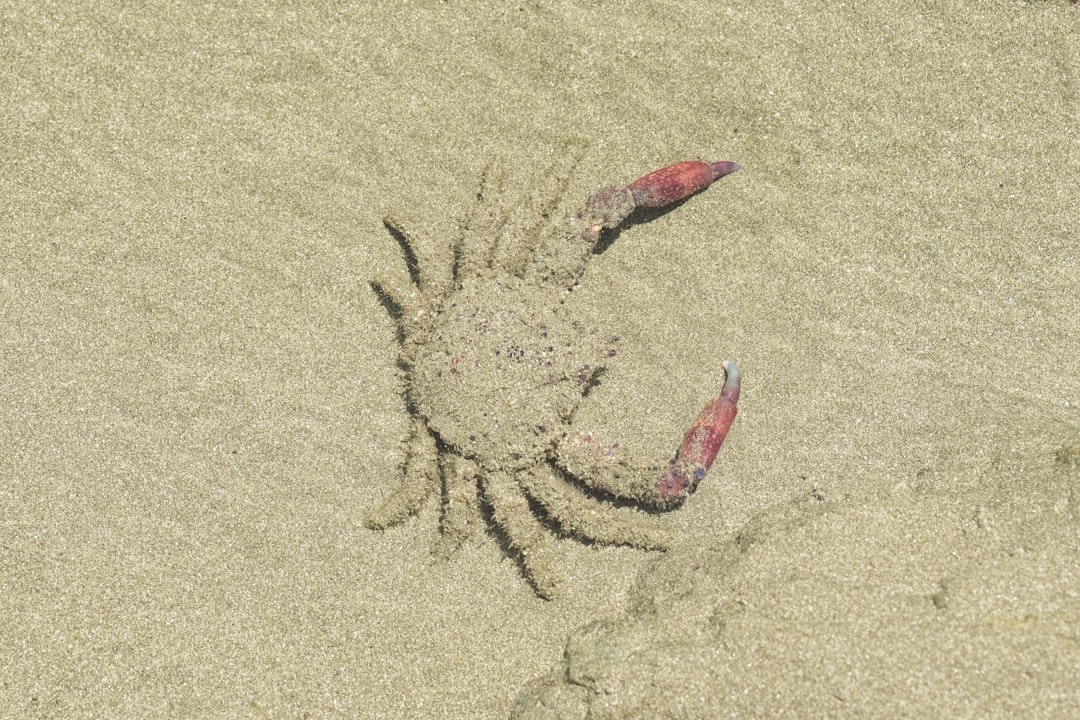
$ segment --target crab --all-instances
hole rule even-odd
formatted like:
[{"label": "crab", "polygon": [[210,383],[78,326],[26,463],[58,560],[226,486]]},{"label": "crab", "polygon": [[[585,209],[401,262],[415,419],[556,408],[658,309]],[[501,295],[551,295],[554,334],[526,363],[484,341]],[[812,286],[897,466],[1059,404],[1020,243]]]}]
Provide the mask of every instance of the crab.
[{"label": "crab", "polygon": [[602,442],[572,424],[575,412],[605,365],[615,357],[617,340],[573,318],[563,302],[581,278],[603,232],[620,226],[637,207],[662,208],[686,199],[739,168],[735,162],[678,162],[647,174],[623,188],[604,187],[558,224],[547,220],[558,199],[536,212],[530,209],[524,228],[504,204],[497,174],[489,168],[447,267],[418,261],[419,241],[394,216],[383,219],[386,228],[402,247],[409,274],[374,279],[371,286],[397,322],[406,403],[411,419],[400,480],[384,501],[366,513],[365,525],[384,530],[417,512],[437,487],[443,489],[440,533],[432,551],[445,559],[487,518],[540,598],[553,598],[561,581],[553,556],[553,529],[583,541],[664,550],[675,539],[655,523],[652,512],[677,508],[705,477],[734,419],[740,388],[740,373],[733,362],[725,362],[725,382],[717,397],[703,407],[670,462],[645,462],[616,443]]}]

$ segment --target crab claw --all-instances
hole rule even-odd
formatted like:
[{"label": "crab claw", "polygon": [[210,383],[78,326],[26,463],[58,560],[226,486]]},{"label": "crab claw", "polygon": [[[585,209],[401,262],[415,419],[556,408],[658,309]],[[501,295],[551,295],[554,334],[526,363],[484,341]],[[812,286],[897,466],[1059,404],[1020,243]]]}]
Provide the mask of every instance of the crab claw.
[{"label": "crab claw", "polygon": [[736,415],[741,383],[740,374],[734,362],[725,362],[726,379],[720,395],[704,407],[686,434],[675,457],[670,463],[662,478],[655,486],[656,502],[659,507],[672,507],[679,504],[694,491],[712,464]]},{"label": "crab claw", "polygon": [[706,188],[718,179],[739,169],[739,165],[735,162],[725,161],[710,163],[698,160],[679,162],[651,172],[631,183],[627,188],[632,193],[636,207],[662,207],[684,199]]}]

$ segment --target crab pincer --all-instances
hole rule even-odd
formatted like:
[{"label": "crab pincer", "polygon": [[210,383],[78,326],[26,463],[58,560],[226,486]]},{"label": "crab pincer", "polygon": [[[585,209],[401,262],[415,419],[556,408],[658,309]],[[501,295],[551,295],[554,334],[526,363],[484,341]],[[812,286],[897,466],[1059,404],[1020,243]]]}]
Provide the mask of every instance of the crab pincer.
[{"label": "crab pincer", "polygon": [[[612,186],[604,188],[589,198],[584,209],[576,217],[586,223],[581,233],[587,244],[584,252],[591,252],[603,229],[616,228],[638,207],[661,208],[681,201],[707,188],[715,181],[738,170],[739,164],[731,161],[705,162],[698,159],[678,162],[648,173],[622,189]],[[580,260],[567,271],[560,268],[545,268],[545,273],[566,285],[573,284],[584,270],[584,263]],[[552,253],[540,253],[541,260],[547,260]]]},{"label": "crab pincer", "polygon": [[737,412],[737,402],[740,394],[741,380],[738,369],[734,362],[724,362],[726,373],[725,383],[719,396],[704,407],[693,424],[685,435],[678,451],[655,488],[657,506],[662,507],[672,507],[679,504],[694,491],[709,469],[724,441]]},{"label": "crab pincer", "polygon": [[631,193],[636,207],[661,207],[677,202],[705,189],[715,181],[738,170],[740,166],[736,162],[724,161],[710,163],[698,160],[678,162],[648,173],[630,184],[627,188]]}]

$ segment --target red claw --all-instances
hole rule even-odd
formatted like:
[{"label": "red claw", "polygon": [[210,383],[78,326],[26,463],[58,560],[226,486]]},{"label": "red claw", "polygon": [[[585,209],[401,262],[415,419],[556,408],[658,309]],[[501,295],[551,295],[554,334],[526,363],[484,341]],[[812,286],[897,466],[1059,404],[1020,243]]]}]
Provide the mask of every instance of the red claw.
[{"label": "red claw", "polygon": [[662,207],[686,198],[706,188],[716,180],[739,169],[739,165],[735,162],[725,161],[710,163],[697,160],[676,163],[646,174],[628,186],[637,207]]},{"label": "red claw", "polygon": [[725,362],[726,380],[720,395],[705,406],[685,436],[679,449],[664,475],[656,485],[657,505],[661,507],[669,507],[677,505],[693,492],[712,464],[737,413],[737,402],[740,394],[741,380],[738,369],[733,362]]}]

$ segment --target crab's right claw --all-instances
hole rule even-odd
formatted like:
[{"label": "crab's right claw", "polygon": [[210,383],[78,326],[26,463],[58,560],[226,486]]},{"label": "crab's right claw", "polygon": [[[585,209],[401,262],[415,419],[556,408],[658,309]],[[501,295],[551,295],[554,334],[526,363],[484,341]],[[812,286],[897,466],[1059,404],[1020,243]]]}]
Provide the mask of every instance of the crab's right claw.
[{"label": "crab's right claw", "polygon": [[685,436],[675,457],[656,486],[656,504],[660,507],[675,507],[694,491],[709,469],[724,441],[737,412],[737,402],[740,394],[741,378],[735,363],[725,361],[726,379],[720,395],[704,407]]}]

